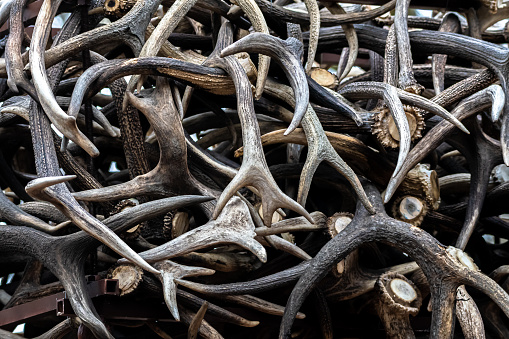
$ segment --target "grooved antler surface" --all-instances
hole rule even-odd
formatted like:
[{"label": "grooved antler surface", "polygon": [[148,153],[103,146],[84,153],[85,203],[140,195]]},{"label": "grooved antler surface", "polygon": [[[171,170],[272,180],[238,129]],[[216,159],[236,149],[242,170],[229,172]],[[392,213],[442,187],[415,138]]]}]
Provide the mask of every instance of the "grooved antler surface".
[{"label": "grooved antler surface", "polygon": [[[25,338],[278,338],[457,338],[509,338],[509,218],[509,116],[507,27],[497,21],[509,18],[509,10],[503,1],[427,2],[437,16],[427,18],[419,8],[424,1],[396,0],[387,1],[355,0],[355,5],[327,0],[95,0],[83,1],[41,0],[1,0],[0,13],[0,338],[17,338],[13,328],[23,322]],[[93,290],[102,281],[107,292],[112,277],[119,280],[120,295],[104,295]],[[54,314],[41,305],[63,295]]]}]

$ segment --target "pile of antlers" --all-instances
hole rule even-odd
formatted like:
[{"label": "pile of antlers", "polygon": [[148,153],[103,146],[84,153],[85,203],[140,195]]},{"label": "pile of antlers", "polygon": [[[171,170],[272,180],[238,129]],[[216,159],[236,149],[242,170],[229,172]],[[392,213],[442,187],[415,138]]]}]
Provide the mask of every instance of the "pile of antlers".
[{"label": "pile of antlers", "polygon": [[[4,311],[64,290],[75,315],[65,320],[55,314],[42,321],[26,321],[25,336],[41,338],[197,338],[259,338],[426,337],[509,338],[509,224],[507,220],[509,192],[509,54],[507,29],[486,29],[509,15],[509,9],[492,0],[470,1],[458,12],[435,11],[433,19],[409,15],[410,0],[392,0],[380,6],[343,5],[327,0],[296,2],[284,0],[126,0],[52,1],[4,0],[0,3],[1,48],[0,71],[0,219],[0,302]],[[87,288],[86,274],[118,280],[120,295],[111,300],[130,300],[140,306],[149,301],[166,306],[172,317],[117,317],[96,308]],[[317,62],[328,54],[340,55],[336,77]],[[0,332],[1,338],[18,338],[7,325]],[[66,19],[61,30],[51,30],[56,17]],[[352,77],[353,65],[363,65],[364,71]],[[38,12],[32,31],[29,11]]]}]

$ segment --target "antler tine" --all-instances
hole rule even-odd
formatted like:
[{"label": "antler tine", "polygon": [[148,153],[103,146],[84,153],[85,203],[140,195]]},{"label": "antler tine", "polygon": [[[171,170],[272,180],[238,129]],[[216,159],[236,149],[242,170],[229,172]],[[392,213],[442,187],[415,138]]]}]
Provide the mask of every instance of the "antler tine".
[{"label": "antler tine", "polygon": [[[444,90],[444,73],[447,60],[447,55],[439,54],[432,54],[432,72],[433,86],[436,96]],[[450,12],[443,17],[442,22],[440,26],[439,31],[447,31],[456,33],[461,31],[461,23],[459,18],[456,13]]]},{"label": "antler tine", "polygon": [[[260,243],[253,239],[256,235],[254,231],[255,227],[253,223],[247,206],[238,197],[232,197],[216,220],[211,220],[205,224],[153,249],[139,253],[141,257],[150,262],[155,262],[185,254],[203,248],[225,243],[234,243],[250,251],[258,257],[260,261],[266,262],[267,256],[265,249]],[[127,262],[124,258],[118,262]]]},{"label": "antler tine", "polygon": [[[327,161],[350,182],[356,193],[361,201],[366,204],[367,209],[373,212],[372,207],[368,200],[356,175],[353,171],[343,160],[332,147],[312,107],[309,104],[307,112],[302,121],[303,126],[308,142],[309,149],[307,158],[302,172],[298,190],[298,202],[303,206],[305,205],[312,178],[319,164],[323,161]],[[290,104],[294,104],[295,100],[286,86],[278,84],[269,80],[267,83],[267,91],[281,98]]]},{"label": "antler tine", "polygon": [[[348,56],[346,66],[341,74],[338,73],[338,79],[340,83],[350,72],[357,58],[358,54],[359,47],[356,33],[354,28],[352,24],[343,24],[342,27],[344,29],[349,48],[348,49]],[[326,2],[325,5],[331,14],[346,14],[345,10],[337,3],[330,3]]]},{"label": "antler tine", "polygon": [[[169,80],[158,76],[156,90],[144,98],[140,98],[129,92],[126,92],[130,103],[144,114],[152,125],[161,147],[158,165],[146,174],[140,175],[126,182],[98,189],[83,191],[74,193],[74,197],[79,200],[98,201],[126,198],[142,195],[153,194],[160,196],[170,196],[189,193],[191,194],[202,193],[206,195],[218,195],[218,192],[210,189],[195,179],[189,171],[187,164],[187,151],[186,140],[180,117],[173,101]],[[202,205],[208,215],[212,212],[213,205],[206,203]],[[177,163],[181,164],[177,170],[173,167]]]},{"label": "antler tine", "polygon": [[15,92],[19,91],[18,87],[19,87],[29,94],[34,100],[38,100],[37,93],[33,84],[29,82],[27,75],[23,72],[24,65],[21,53],[21,46],[23,39],[24,26],[22,20],[23,10],[28,0],[18,0],[10,2],[12,5],[9,18],[9,34],[5,48],[6,50],[6,68],[8,77],[7,82],[9,88]]},{"label": "antler tine", "polygon": [[[167,12],[165,14],[157,26],[143,46],[139,54],[139,57],[154,56],[158,53],[161,47],[176,27],[180,21],[194,5],[197,0],[179,0],[174,2]],[[142,83],[139,75],[133,75],[129,81],[126,92],[132,92],[136,86],[139,92],[141,89]],[[123,105],[124,111],[127,106],[127,98],[125,97]]]},{"label": "antler tine", "polygon": [[384,99],[385,103],[390,107],[390,111],[398,128],[400,136],[400,151],[397,164],[393,176],[395,176],[401,169],[410,149],[410,143],[411,139],[409,125],[401,103],[401,100],[421,108],[429,110],[452,123],[463,131],[468,133],[468,131],[461,122],[440,106],[414,94],[399,90],[389,84],[370,82],[361,82],[348,85],[341,89],[340,93],[355,98],[359,98],[377,96]]},{"label": "antler tine", "polygon": [[163,291],[165,302],[176,321],[180,321],[180,317],[177,305],[177,289],[175,281],[181,278],[215,274],[214,270],[198,267],[193,267],[175,263],[167,260],[155,263],[154,265],[161,273],[159,278],[163,286]]},{"label": "antler tine", "polygon": [[[454,131],[454,126],[445,121],[443,121],[433,128],[433,132],[425,135],[411,151],[405,163],[399,172],[394,175],[390,180],[385,193],[384,202],[388,202],[391,198],[399,185],[404,179],[406,173],[425,157],[429,150],[436,148],[444,139],[447,136]],[[453,110],[453,114],[461,120],[484,109],[492,107],[492,116],[497,116],[501,110],[505,101],[505,95],[501,87],[497,85],[491,85],[491,86],[465,99]]]},{"label": "antler tine", "polygon": [[396,5],[394,23],[396,36],[400,70],[399,75],[399,87],[406,91],[408,91],[416,94],[420,94],[424,88],[424,87],[416,82],[413,72],[413,65],[410,41],[408,34],[408,26],[407,21],[409,5],[411,0],[397,0]]},{"label": "antler tine", "polygon": [[[266,22],[262,12],[254,0],[237,0],[236,2],[248,17],[252,24],[255,30],[260,33],[266,34],[270,34],[269,29]],[[258,71],[255,94],[254,98],[256,100],[260,99],[263,93],[268,74],[269,69],[270,65],[270,57],[266,55],[260,54],[259,56]]]},{"label": "antler tine", "polygon": [[400,136],[399,153],[398,159],[394,174],[398,173],[404,163],[410,149],[411,136],[407,118],[395,87],[386,84],[374,83],[372,87],[370,82],[364,85],[354,84],[354,88],[346,86],[341,90],[340,94],[350,94],[354,93],[359,94],[369,94],[370,98],[374,93],[385,100],[383,101],[389,106],[391,114],[396,124]]},{"label": "antler tine", "polygon": [[202,284],[181,279],[175,279],[178,284],[200,293],[214,295],[226,295],[249,294],[259,293],[287,285],[298,279],[308,266],[310,261],[305,261],[295,266],[268,276],[250,281],[226,284],[210,285]]},{"label": "antler tine", "polygon": [[[333,264],[343,259],[346,255],[365,242],[379,241],[398,248],[412,256],[423,271],[432,290],[432,311],[431,336],[450,336],[452,329],[452,324],[450,320],[452,316],[456,290],[459,286],[466,283],[484,292],[500,306],[506,315],[509,315],[509,295],[497,284],[487,276],[466,264],[468,256],[460,250],[452,247],[447,248],[439,243],[436,239],[421,229],[391,218],[386,215],[380,195],[374,186],[366,184],[365,189],[377,212],[373,217],[358,202],[355,216],[351,223],[341,232],[341,236],[335,237],[325,245],[313,259],[308,267],[295,286],[288,301],[280,329],[280,338],[288,338],[296,314],[306,297],[321,279],[326,275]],[[452,278],[446,281],[444,277]]]},{"label": "antler tine", "polygon": [[272,36],[260,33],[252,33],[225,48],[221,52],[221,57],[227,56],[241,52],[255,52],[268,55],[275,59],[283,69],[294,91],[296,100],[294,117],[285,134],[289,134],[300,124],[301,120],[305,114],[307,106],[309,102],[309,89],[307,85],[306,76],[299,61],[302,51],[302,44],[296,39],[291,37],[286,40],[282,40]]},{"label": "antler tine", "polygon": [[62,0],[55,1],[45,1],[38,15],[33,34],[33,37],[30,48],[30,60],[31,72],[39,101],[48,117],[61,133],[82,147],[90,156],[95,157],[99,155],[99,151],[95,146],[78,128],[76,124],[76,119],[67,115],[60,107],[57,102],[50,87],[46,72],[45,65],[44,48],[48,40],[50,31],[48,27],[51,23],[55,15]]},{"label": "antler tine", "polygon": [[[223,68],[232,76],[237,92],[237,103],[243,134],[243,143],[245,147],[245,153],[244,160],[237,174],[218,199],[213,218],[217,217],[230,198],[239,189],[244,186],[253,186],[258,190],[262,199],[264,222],[269,227],[273,214],[278,207],[288,208],[301,214],[311,221],[311,216],[303,207],[287,196],[279,189],[268,168],[261,145],[259,128],[256,119],[253,102],[251,86],[245,72],[235,58],[228,56],[220,58],[216,55],[231,37],[232,32],[229,24],[225,23],[221,28],[220,35],[216,49],[209,59],[206,64]],[[302,71],[302,67],[299,65],[303,80],[306,81]],[[258,35],[261,33],[252,33]]]},{"label": "antler tine", "polygon": [[55,197],[56,192],[52,191],[49,187],[74,179],[76,176],[64,176],[60,177],[50,177],[35,179],[28,184],[26,189],[28,193],[39,199],[51,202],[61,209],[75,224],[98,240],[106,244],[120,255],[124,256],[144,269],[154,274],[159,275],[158,271],[148,264],[133,250],[122,241],[117,235],[91,215],[83,210],[76,200],[66,196]]}]

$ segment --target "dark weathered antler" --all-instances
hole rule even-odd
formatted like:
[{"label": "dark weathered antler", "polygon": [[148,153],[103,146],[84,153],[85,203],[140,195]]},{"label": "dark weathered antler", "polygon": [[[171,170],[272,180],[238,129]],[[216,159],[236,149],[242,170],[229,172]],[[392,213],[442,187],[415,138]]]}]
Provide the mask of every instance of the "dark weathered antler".
[{"label": "dark weathered antler", "polygon": [[[263,220],[266,225],[270,225],[273,213],[280,207],[292,209],[303,215],[311,221],[311,217],[305,209],[287,196],[280,190],[270,174],[262,151],[258,126],[255,119],[250,84],[244,71],[234,57],[230,56],[219,58],[219,53],[225,55],[224,49],[232,39],[232,32],[229,24],[223,24],[215,51],[206,63],[215,66],[225,69],[233,78],[237,92],[239,115],[243,129],[244,159],[243,163],[235,177],[221,195],[218,201],[214,215],[216,217],[233,194],[241,187],[251,185],[255,187],[261,195],[263,208]],[[309,94],[301,66],[292,64],[294,71],[303,75],[299,78],[305,83],[297,83],[292,75],[294,85],[301,89],[304,96],[302,105],[306,105]]]},{"label": "dark weathered antler", "polygon": [[[465,338],[508,337],[507,317],[509,313],[507,268],[509,225],[505,219],[509,189],[509,127],[507,87],[509,49],[507,28],[485,28],[509,15],[503,4],[488,0],[470,4],[428,2],[427,6],[450,10],[434,18],[412,16],[409,0],[392,0],[375,8],[337,3],[330,0],[229,0],[140,0],[44,1],[6,0],[0,3],[0,222],[0,301],[6,308],[0,312],[1,330],[25,321],[26,337],[52,338],[77,329],[69,336],[120,337],[276,337],[282,315],[281,337],[315,338],[318,330],[325,339],[340,336],[380,337],[384,330],[389,337],[413,338],[430,331],[431,337],[452,338],[456,314]],[[41,329],[37,314],[42,298],[64,290],[76,316],[45,333],[56,321]],[[92,297],[85,273],[119,280],[120,296]],[[431,328],[421,303],[431,292]],[[189,289],[206,296],[206,300],[181,289]],[[222,322],[244,327],[236,330]],[[7,339],[16,335],[0,331]]]},{"label": "dark weathered antler", "polygon": [[288,338],[295,315],[305,298],[311,290],[328,272],[333,264],[342,259],[361,244],[374,241],[380,241],[400,249],[414,258],[426,276],[432,292],[432,315],[431,336],[438,337],[444,337],[449,336],[452,330],[453,321],[452,317],[456,288],[463,284],[469,285],[478,289],[486,294],[509,316],[508,294],[502,288],[487,276],[480,272],[465,266],[464,252],[456,248],[443,246],[433,237],[424,231],[409,224],[389,218],[385,213],[379,192],[371,184],[365,184],[365,190],[378,213],[371,215],[358,203],[355,216],[351,223],[337,236],[324,246],[295,286],[288,301],[281,327],[280,338]]}]

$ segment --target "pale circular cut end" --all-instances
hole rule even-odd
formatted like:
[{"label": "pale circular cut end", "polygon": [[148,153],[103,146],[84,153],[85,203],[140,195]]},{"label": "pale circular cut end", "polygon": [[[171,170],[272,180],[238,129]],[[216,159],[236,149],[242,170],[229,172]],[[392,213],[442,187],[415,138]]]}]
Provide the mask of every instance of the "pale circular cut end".
[{"label": "pale circular cut end", "polygon": [[405,196],[401,201],[399,205],[399,209],[400,215],[403,219],[409,220],[413,220],[420,216],[424,210],[424,205],[421,200],[415,197],[409,196]]},{"label": "pale circular cut end", "polygon": [[292,233],[288,232],[284,232],[286,233],[281,233],[281,237],[285,240],[293,244],[296,244],[295,237]]},{"label": "pale circular cut end", "polygon": [[251,85],[251,89],[253,93],[255,92],[255,88],[254,86],[256,82],[256,80],[258,76],[258,72],[256,68],[256,66],[252,61],[248,53],[244,52],[240,52],[235,55],[238,61],[244,69],[252,86]]},{"label": "pale circular cut end", "polygon": [[415,290],[407,281],[400,279],[397,278],[390,281],[390,288],[395,295],[401,299],[409,303],[413,301],[417,298],[417,294]]},{"label": "pale circular cut end", "polygon": [[111,214],[116,214],[121,212],[129,208],[131,208],[137,205],[136,201],[134,201],[130,199],[124,199],[126,200],[121,200],[120,202],[116,204],[111,212]]},{"label": "pale circular cut end", "polygon": [[416,95],[422,95],[420,94],[424,91],[425,87],[417,83],[414,83],[404,88],[405,91]]},{"label": "pale circular cut end", "polygon": [[189,231],[189,215],[187,212],[174,210],[169,212],[164,216],[163,223],[163,234],[165,238],[174,239]]},{"label": "pale circular cut end", "polygon": [[354,216],[350,213],[344,212],[338,212],[333,215],[329,218],[328,218],[326,223],[328,230],[329,235],[333,238],[348,226],[352,220]]},{"label": "pale circular cut end", "polygon": [[137,266],[130,264],[124,264],[114,268],[108,276],[111,279],[117,279],[119,284],[120,296],[126,295],[132,293],[137,288],[139,284],[142,280],[143,273],[142,269]]},{"label": "pale circular cut end", "polygon": [[[138,205],[140,203],[135,199],[126,199],[121,201],[113,208],[111,215],[112,214],[116,214],[124,211]],[[142,224],[138,224],[133,227],[123,232],[121,236],[126,239],[133,239],[137,237],[140,233],[141,231]]]},{"label": "pale circular cut end", "polygon": [[[372,126],[372,132],[384,147],[388,147],[395,148],[399,147],[400,138],[398,129],[388,107],[384,107],[380,108],[377,108],[378,113],[374,114],[374,122]],[[404,110],[409,126],[411,138],[412,142],[422,137],[422,131],[424,128],[424,120],[420,111],[412,106],[407,105],[403,105]]]},{"label": "pale circular cut end", "polygon": [[173,225],[172,221],[174,216],[176,212],[177,211],[173,210],[166,213],[163,219],[163,234],[164,238],[169,239],[173,239],[172,234]]},{"label": "pale circular cut end", "polygon": [[410,195],[405,195],[396,198],[392,206],[392,213],[393,217],[397,219],[411,224],[415,226],[420,226],[422,222],[428,211],[428,206],[423,198]]},{"label": "pale circular cut end", "polygon": [[[327,219],[326,223],[329,235],[332,238],[339,234],[342,231],[350,224],[354,216],[350,213],[346,212],[339,212],[334,214],[334,215]],[[345,260],[341,260],[338,264],[337,262],[335,269],[333,269],[333,273],[337,276],[341,275],[345,270]]]},{"label": "pale circular cut end", "polygon": [[172,240],[173,239],[185,233],[189,230],[189,216],[187,212],[180,211],[174,214],[172,221],[171,236]]},{"label": "pale circular cut end", "polygon": [[339,83],[337,78],[336,76],[325,69],[317,67],[313,67],[310,72],[310,77],[314,80],[320,85],[331,89],[335,89]]},{"label": "pale circular cut end", "polygon": [[428,208],[435,210],[440,206],[440,186],[437,173],[433,170],[431,170],[429,165],[420,163],[408,172],[404,180],[399,187],[401,194],[409,195],[424,199]]},{"label": "pale circular cut end", "polygon": [[131,234],[135,232],[139,229],[140,225],[137,225],[127,230],[126,233],[130,233]]},{"label": "pale circular cut end", "polygon": [[[271,223],[273,224],[283,220],[284,219],[282,215],[279,212],[275,211],[272,216],[272,218]],[[257,206],[258,208],[258,212],[261,218],[263,219],[263,207],[261,203]]]},{"label": "pale circular cut end", "polygon": [[438,209],[439,205],[440,197],[440,187],[437,173],[433,170],[431,170],[428,164],[417,164],[409,173],[409,175],[413,175],[420,180],[423,187],[427,202],[429,206],[433,209]]},{"label": "pale circular cut end", "polygon": [[376,282],[375,288],[379,293],[379,307],[384,312],[388,311],[400,314],[405,314],[414,316],[418,314],[422,301],[422,297],[420,292],[413,282],[401,274],[393,272],[386,272],[379,277]]},{"label": "pale circular cut end", "polygon": [[460,249],[457,248],[452,246],[448,246],[447,250],[459,263],[468,268],[475,271],[480,271],[480,270],[471,257],[466,253]]},{"label": "pale circular cut end", "polygon": [[[387,119],[389,132],[393,139],[394,139],[399,142],[400,140],[399,132],[398,131],[397,126],[392,116],[389,116]],[[409,113],[405,111],[406,118],[407,118],[411,135],[413,135],[414,134],[417,127],[417,124],[415,116],[414,116]]]},{"label": "pale circular cut end", "polygon": [[340,233],[352,220],[353,219],[348,216],[341,216],[337,218],[334,224],[335,229],[337,233]]},{"label": "pale circular cut end", "polygon": [[336,266],[336,271],[335,273],[340,275],[343,274],[343,273],[345,269],[345,264],[344,260],[341,260]]}]

